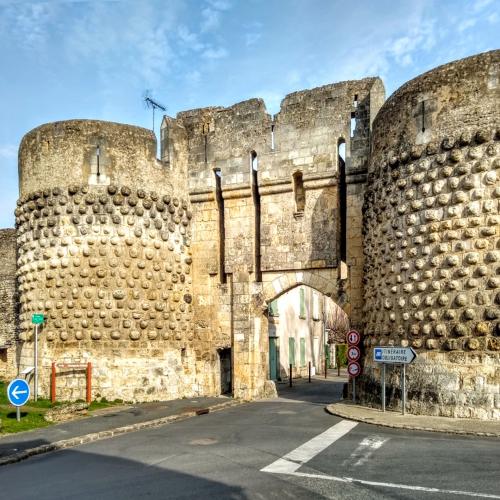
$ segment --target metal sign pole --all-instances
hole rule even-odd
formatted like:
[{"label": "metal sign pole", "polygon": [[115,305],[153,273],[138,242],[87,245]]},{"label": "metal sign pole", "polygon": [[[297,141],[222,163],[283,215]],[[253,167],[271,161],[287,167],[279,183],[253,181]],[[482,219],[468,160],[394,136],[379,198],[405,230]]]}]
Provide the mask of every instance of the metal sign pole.
[{"label": "metal sign pole", "polygon": [[38,378],[38,324],[35,324],[35,333],[34,354],[34,401],[37,401]]},{"label": "metal sign pole", "polygon": [[16,418],[17,422],[20,422],[20,408],[18,405],[16,408]]},{"label": "metal sign pole", "polygon": [[382,362],[382,411],[385,412],[386,410],[386,364]]},{"label": "metal sign pole", "polygon": [[356,390],[355,381],[355,377],[352,377],[353,387],[353,402],[357,401],[356,400]]},{"label": "metal sign pole", "polygon": [[406,383],[405,368],[406,366],[407,365],[403,364],[402,377],[402,414],[405,415],[406,399]]}]

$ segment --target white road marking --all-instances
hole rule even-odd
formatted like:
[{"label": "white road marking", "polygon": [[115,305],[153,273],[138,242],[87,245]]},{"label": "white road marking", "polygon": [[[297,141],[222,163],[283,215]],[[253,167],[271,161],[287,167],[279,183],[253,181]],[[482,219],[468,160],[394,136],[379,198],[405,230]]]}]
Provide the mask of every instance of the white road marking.
[{"label": "white road marking", "polygon": [[480,498],[487,498],[500,499],[500,495],[465,491],[459,490],[449,490],[437,488],[393,483],[371,481],[346,477],[339,477],[320,474],[312,474],[308,473],[294,472],[292,476],[303,477],[321,479],[346,483],[351,483],[384,487],[389,488],[402,489],[414,491],[419,491],[433,493],[459,495]]},{"label": "white road marking", "polygon": [[292,473],[299,469],[304,464],[313,458],[328,447],[334,442],[341,438],[356,426],[357,422],[343,420],[341,421],[284,456],[261,470],[264,472],[277,473]]},{"label": "white road marking", "polygon": [[[500,499],[500,495],[457,490],[449,490],[430,487],[383,482],[372,481],[346,477],[331,476],[324,474],[318,474],[298,472],[299,468],[333,443],[342,437],[355,427],[358,423],[350,421],[343,420],[269,465],[260,470],[264,472],[289,475],[300,477],[312,478],[345,483],[359,484],[389,488],[434,493],[465,496],[479,498],[483,498]],[[372,436],[363,440],[360,444],[372,453],[376,449],[380,448],[387,440]]]},{"label": "white road marking", "polygon": [[354,466],[358,466],[362,465],[370,458],[374,451],[378,449],[385,443],[390,439],[388,438],[382,438],[379,436],[374,435],[364,438],[357,447],[351,454],[342,464],[342,466],[348,466],[349,462],[353,463],[354,461]]}]

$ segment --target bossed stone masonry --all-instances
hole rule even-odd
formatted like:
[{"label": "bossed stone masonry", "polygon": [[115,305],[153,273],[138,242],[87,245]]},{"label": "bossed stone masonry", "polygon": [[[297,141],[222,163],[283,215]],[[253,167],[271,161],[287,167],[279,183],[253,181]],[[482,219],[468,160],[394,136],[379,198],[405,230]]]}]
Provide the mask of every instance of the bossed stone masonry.
[{"label": "bossed stone masonry", "polygon": [[[410,411],[461,417],[499,418],[500,312],[500,180],[499,89],[492,80],[492,71],[497,71],[500,52],[496,51],[446,65],[410,82],[392,96],[382,108],[374,124],[373,148],[364,206],[365,300],[365,339],[366,353],[363,398],[375,401],[379,396],[379,369],[372,360],[372,347],[376,345],[410,346],[418,351],[417,362],[410,367],[408,379]],[[422,116],[422,102],[429,103]],[[394,393],[395,404],[400,395]]]},{"label": "bossed stone masonry", "polygon": [[[33,313],[45,313],[46,319],[39,341],[41,394],[49,395],[50,364],[93,362],[93,395],[131,400],[169,399],[202,393],[211,383],[205,364],[212,362],[203,342],[195,343],[192,306],[191,208],[185,194],[171,188],[168,170],[155,159],[155,138],[149,131],[105,122],[71,121],[41,126],[24,137],[21,147],[21,194],[16,211],[18,254],[17,268],[20,303],[21,368],[33,365]],[[60,370],[57,383],[57,399],[77,399],[84,395],[84,373]],[[129,175],[134,169],[141,175],[134,180]],[[64,175],[65,164],[72,168],[71,175]],[[130,148],[135,148],[128,163],[126,159]]]}]

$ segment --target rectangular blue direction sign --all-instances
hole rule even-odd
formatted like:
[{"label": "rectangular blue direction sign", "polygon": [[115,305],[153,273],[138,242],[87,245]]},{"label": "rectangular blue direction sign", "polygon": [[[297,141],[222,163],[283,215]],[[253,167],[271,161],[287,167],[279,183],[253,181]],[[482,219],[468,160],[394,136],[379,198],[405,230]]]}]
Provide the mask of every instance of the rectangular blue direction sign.
[{"label": "rectangular blue direction sign", "polygon": [[415,351],[410,347],[374,347],[374,362],[391,363],[408,364],[413,362],[417,355]]}]

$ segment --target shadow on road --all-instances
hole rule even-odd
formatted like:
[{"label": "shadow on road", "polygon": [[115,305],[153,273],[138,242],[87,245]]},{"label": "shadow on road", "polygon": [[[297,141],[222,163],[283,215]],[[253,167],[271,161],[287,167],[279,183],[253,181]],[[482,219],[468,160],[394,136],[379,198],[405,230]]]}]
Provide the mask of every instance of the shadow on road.
[{"label": "shadow on road", "polygon": [[277,383],[276,385],[279,397],[292,400],[308,402],[314,404],[323,405],[328,404],[342,399],[343,388],[348,379],[338,377],[326,379],[318,377],[313,377],[310,384],[306,378],[294,379],[291,387],[289,387],[288,381],[285,383]]},{"label": "shadow on road", "polygon": [[2,484],[2,498],[26,500],[31,499],[43,500],[66,499],[95,499],[180,498],[218,498],[244,500],[248,498],[242,488],[161,467],[161,461],[147,463],[111,456],[74,450],[66,450],[35,458],[15,464],[7,465],[0,468],[0,484]]}]

